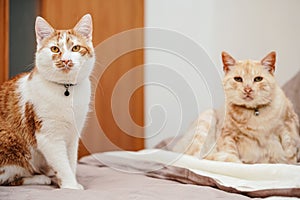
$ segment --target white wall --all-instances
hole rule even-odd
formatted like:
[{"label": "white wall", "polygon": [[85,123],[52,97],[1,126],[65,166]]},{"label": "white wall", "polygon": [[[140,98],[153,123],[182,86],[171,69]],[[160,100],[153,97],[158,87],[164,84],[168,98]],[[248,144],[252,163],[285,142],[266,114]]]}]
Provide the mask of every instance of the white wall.
[{"label": "white wall", "polygon": [[[146,130],[146,147],[152,147],[163,138],[181,134],[203,109],[218,105],[223,101],[219,87],[222,66],[220,57],[221,51],[225,50],[238,59],[260,59],[273,49],[277,52],[277,62],[276,77],[281,86],[296,73],[300,68],[300,1],[296,0],[179,0],[146,0],[145,8],[146,12],[145,19],[145,27],[152,27],[159,28],[167,34],[174,36],[153,36],[151,29],[145,31],[146,37],[146,44],[149,48],[145,53],[146,66],[145,71],[145,80],[147,85],[145,89],[145,95],[146,122],[148,126]],[[168,43],[186,48],[187,43],[180,39],[172,39],[181,34],[205,50],[208,56],[203,55],[203,51],[198,53],[204,64],[198,63],[199,74],[192,64],[184,59],[198,52],[190,50],[182,52],[183,56],[171,52],[178,47],[170,46],[166,49],[160,47],[160,43],[154,40],[160,39],[162,43]],[[209,70],[209,57],[220,73],[215,70],[213,75],[205,76]],[[221,95],[211,95],[216,89]],[[206,84],[211,80],[216,81],[216,86],[212,83]],[[157,48],[151,48],[154,42]]]}]

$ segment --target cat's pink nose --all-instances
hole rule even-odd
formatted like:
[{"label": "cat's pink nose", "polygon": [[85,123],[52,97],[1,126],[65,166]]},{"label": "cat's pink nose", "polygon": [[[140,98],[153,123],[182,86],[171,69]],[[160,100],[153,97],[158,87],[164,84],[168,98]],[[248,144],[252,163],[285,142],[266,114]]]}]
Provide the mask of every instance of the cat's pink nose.
[{"label": "cat's pink nose", "polygon": [[71,60],[62,60],[62,61],[65,65],[69,65],[71,62]]},{"label": "cat's pink nose", "polygon": [[253,91],[252,88],[248,87],[245,87],[244,90],[244,92],[249,93],[251,93]]}]

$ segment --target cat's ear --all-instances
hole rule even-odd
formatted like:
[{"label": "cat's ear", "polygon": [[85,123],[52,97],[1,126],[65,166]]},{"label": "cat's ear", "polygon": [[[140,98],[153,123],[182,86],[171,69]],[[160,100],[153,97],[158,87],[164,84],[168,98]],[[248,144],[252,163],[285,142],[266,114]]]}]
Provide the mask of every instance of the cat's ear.
[{"label": "cat's ear", "polygon": [[36,39],[38,44],[44,39],[50,36],[54,31],[54,30],[50,24],[44,19],[43,18],[38,16],[36,19],[35,24]]},{"label": "cat's ear", "polygon": [[74,32],[75,31],[80,34],[86,38],[90,41],[92,40],[92,33],[93,29],[92,22],[92,18],[90,14],[87,14],[83,16],[79,21],[74,28]]},{"label": "cat's ear", "polygon": [[276,56],[276,52],[273,51],[271,52],[261,60],[261,64],[272,74],[274,73],[275,69]]},{"label": "cat's ear", "polygon": [[236,63],[235,59],[226,52],[222,52],[222,58],[223,66],[223,70],[226,74],[230,69],[230,67],[234,66]]}]

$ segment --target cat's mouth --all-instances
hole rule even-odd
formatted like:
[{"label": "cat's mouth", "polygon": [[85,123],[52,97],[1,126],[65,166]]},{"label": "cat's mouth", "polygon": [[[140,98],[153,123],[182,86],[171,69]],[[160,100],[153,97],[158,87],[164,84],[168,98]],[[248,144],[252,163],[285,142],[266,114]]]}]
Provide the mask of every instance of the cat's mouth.
[{"label": "cat's mouth", "polygon": [[62,61],[56,62],[56,67],[60,70],[65,73],[68,73],[70,70],[71,72],[71,70],[74,65],[72,61],[70,60],[66,60]]},{"label": "cat's mouth", "polygon": [[252,101],[254,99],[250,94],[246,94],[243,98],[243,100],[248,101]]},{"label": "cat's mouth", "polygon": [[71,67],[67,66],[63,66],[65,67],[60,68],[61,71],[65,73],[68,73],[71,69]]},{"label": "cat's mouth", "polygon": [[60,66],[56,65],[57,69],[62,72],[65,73],[69,73],[72,69],[74,67],[67,66],[69,65]]}]

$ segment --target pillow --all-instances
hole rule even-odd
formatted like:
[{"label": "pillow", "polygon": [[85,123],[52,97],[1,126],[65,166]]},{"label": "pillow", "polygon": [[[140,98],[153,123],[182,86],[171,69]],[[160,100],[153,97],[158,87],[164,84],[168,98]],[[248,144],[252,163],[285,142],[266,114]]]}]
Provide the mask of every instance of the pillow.
[{"label": "pillow", "polygon": [[296,75],[283,86],[283,90],[288,98],[289,98],[292,103],[294,107],[295,111],[299,118],[300,120],[300,70]]}]

